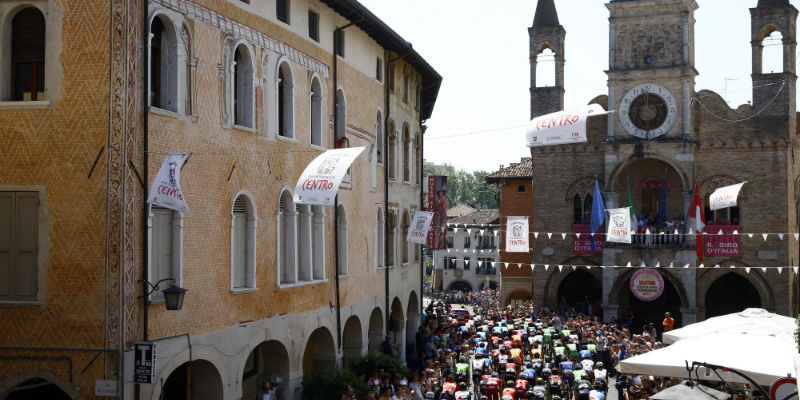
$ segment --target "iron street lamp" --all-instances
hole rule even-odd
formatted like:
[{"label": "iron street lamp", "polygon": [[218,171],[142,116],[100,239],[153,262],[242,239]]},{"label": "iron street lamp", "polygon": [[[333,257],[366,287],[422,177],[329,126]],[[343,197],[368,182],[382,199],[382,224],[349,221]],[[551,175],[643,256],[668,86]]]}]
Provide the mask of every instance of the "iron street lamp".
[{"label": "iron street lamp", "polygon": [[[173,284],[173,285],[161,291],[164,297],[165,306],[167,310],[181,310],[185,292],[188,290],[178,286]],[[147,293],[140,297],[148,296],[158,289],[160,284],[166,281],[171,281],[174,283],[174,278],[167,278],[160,280],[154,284],[147,282],[147,284],[150,288]]]}]

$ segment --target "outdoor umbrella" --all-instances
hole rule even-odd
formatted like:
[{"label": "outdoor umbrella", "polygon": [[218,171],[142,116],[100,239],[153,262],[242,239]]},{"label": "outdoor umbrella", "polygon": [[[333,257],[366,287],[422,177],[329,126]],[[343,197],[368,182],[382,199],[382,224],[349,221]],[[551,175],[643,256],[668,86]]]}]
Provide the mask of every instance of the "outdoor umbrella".
[{"label": "outdoor umbrella", "polygon": [[[707,335],[681,340],[668,347],[641,354],[622,361],[619,366],[621,372],[629,374],[641,374],[672,377],[689,378],[686,363],[690,365],[695,361],[718,365],[735,369],[748,376],[760,385],[769,385],[778,378],[794,374],[794,355],[796,351],[794,340],[791,334],[781,334],[775,335],[720,333]],[[725,380],[729,382],[750,383],[732,372],[718,371],[719,377],[713,370],[697,367],[698,376],[692,373],[692,378],[711,381]]]},{"label": "outdoor umbrella", "polygon": [[731,397],[730,395],[720,391],[701,385],[690,387],[684,384],[678,384],[665,389],[650,397],[650,399],[665,400],[725,400]]},{"label": "outdoor umbrella", "polygon": [[746,334],[750,333],[762,335],[792,333],[795,328],[795,322],[793,318],[775,314],[759,308],[750,308],[740,312],[710,318],[704,321],[692,324],[682,328],[663,333],[663,343],[670,344],[687,338],[700,336],[711,333],[733,333]]}]

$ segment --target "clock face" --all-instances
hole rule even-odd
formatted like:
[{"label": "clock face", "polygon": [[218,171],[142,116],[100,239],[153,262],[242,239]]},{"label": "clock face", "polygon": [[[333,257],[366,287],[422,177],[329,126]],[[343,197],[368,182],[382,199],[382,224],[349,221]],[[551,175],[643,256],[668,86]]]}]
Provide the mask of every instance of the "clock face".
[{"label": "clock face", "polygon": [[638,85],[626,93],[620,104],[619,111],[619,117],[622,127],[631,135],[647,140],[656,138],[665,134],[671,129],[676,121],[678,107],[677,102],[671,92],[661,85],[648,83]]}]

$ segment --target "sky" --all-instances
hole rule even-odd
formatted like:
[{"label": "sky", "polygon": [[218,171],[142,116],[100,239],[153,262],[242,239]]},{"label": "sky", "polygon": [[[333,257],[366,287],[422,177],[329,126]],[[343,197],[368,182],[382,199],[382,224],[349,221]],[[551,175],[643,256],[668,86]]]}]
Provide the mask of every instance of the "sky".
[{"label": "sky", "polygon": [[[359,0],[407,41],[443,76],[442,84],[424,139],[424,155],[427,162],[452,165],[457,169],[492,172],[531,155],[525,141],[525,127],[529,121],[530,97],[529,35],[526,29],[532,25],[537,0]],[[697,0],[699,7],[695,12],[695,66],[699,73],[694,90],[708,89],[717,92],[734,108],[751,100],[750,7],[755,7],[757,0]],[[565,48],[565,110],[586,104],[596,96],[607,94],[608,42],[608,11],[603,0],[555,0],[560,22],[566,31]],[[780,51],[780,46],[767,46],[765,50],[765,65],[770,57],[768,51]],[[793,6],[800,8],[800,0],[790,0]]]}]

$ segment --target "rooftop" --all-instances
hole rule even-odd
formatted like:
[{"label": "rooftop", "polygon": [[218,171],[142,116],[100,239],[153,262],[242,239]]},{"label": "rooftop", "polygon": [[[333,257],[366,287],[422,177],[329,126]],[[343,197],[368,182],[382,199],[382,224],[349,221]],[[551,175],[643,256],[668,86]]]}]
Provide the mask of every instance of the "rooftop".
[{"label": "rooftop", "polygon": [[486,178],[486,183],[494,183],[504,179],[514,179],[531,178],[533,177],[532,160],[530,157],[523,157],[519,163],[513,163],[506,167],[501,165],[499,170],[488,175]]},{"label": "rooftop", "polygon": [[499,209],[483,209],[455,218],[448,218],[448,224],[471,225],[477,225],[498,224],[500,218]]}]

